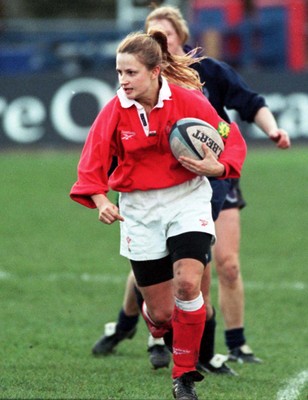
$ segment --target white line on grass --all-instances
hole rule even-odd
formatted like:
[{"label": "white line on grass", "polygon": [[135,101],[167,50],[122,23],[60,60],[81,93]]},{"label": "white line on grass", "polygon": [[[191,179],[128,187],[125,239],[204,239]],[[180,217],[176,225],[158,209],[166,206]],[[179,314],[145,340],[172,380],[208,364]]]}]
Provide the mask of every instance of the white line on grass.
[{"label": "white line on grass", "polygon": [[[115,283],[114,284],[125,282],[127,275],[122,273],[116,272],[113,274],[100,274],[82,273],[80,274],[71,272],[55,273],[48,273],[44,274],[40,273],[27,275],[27,277],[22,277],[23,280],[27,279],[32,281],[36,279],[50,281],[50,282],[68,280],[80,280],[86,282]],[[245,288],[249,290],[265,290],[269,291],[276,290],[285,290],[304,291],[307,287],[307,283],[298,281],[292,282],[280,282],[272,284],[262,282],[250,281],[245,281]],[[0,270],[0,280],[17,280],[19,279],[18,275],[15,275],[2,270]],[[212,285],[217,287],[217,279],[212,279]]]},{"label": "white line on grass", "polygon": [[56,273],[50,274],[46,276],[46,280],[50,281],[71,280],[80,280],[86,282],[95,282],[116,284],[124,282],[126,279],[127,275],[123,275],[117,274],[113,275],[105,274],[91,274],[87,273],[77,274],[71,273],[67,272],[69,273],[64,273],[60,274]]},{"label": "white line on grass", "polygon": [[125,275],[126,276],[117,275],[119,276],[111,275],[104,275],[98,274],[94,275],[86,273],[83,273],[80,277],[82,281],[89,282],[97,282],[116,283],[121,283],[125,281],[127,276]]},{"label": "white line on grass", "polygon": [[[260,291],[287,290],[302,291],[306,290],[307,286],[307,283],[302,281],[286,282],[267,283],[263,282],[252,281],[244,280],[245,289],[250,290]],[[215,278],[211,280],[211,284],[216,287],[218,283],[217,278]]]},{"label": "white line on grass", "polygon": [[11,274],[7,273],[9,272],[1,271],[0,269],[0,280],[8,280],[12,278]]},{"label": "white line on grass", "polygon": [[305,385],[308,381],[308,370],[305,370],[301,372],[296,376],[288,381],[285,387],[278,392],[277,396],[277,400],[296,400],[300,394],[301,391]]}]

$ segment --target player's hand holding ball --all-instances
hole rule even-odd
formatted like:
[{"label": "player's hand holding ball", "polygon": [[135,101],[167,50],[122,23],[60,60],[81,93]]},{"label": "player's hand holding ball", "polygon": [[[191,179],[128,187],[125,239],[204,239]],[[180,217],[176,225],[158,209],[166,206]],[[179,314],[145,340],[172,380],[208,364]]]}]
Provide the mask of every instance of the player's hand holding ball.
[{"label": "player's hand holding ball", "polygon": [[181,164],[181,165],[197,175],[201,175],[209,177],[218,177],[224,175],[224,165],[219,162],[210,149],[206,144],[202,144],[202,149],[204,153],[204,158],[201,160],[197,160],[184,156],[180,156],[178,160]]},{"label": "player's hand holding ball", "polygon": [[183,118],[176,122],[171,129],[169,140],[171,150],[176,159],[181,163],[181,165],[197,175],[201,175],[209,177],[218,177],[223,175],[225,171],[225,166],[218,161],[220,156],[224,149],[224,144],[220,135],[216,129],[205,121],[195,118]]}]

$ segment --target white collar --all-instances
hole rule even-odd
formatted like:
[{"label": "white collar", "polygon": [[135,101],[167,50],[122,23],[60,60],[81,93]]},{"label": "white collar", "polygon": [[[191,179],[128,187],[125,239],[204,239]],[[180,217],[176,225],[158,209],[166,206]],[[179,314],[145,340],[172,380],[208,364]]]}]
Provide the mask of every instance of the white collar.
[{"label": "white collar", "polygon": [[[170,100],[171,96],[171,91],[167,81],[164,77],[161,77],[162,83],[159,93],[158,101],[155,107],[160,108],[162,108],[164,100]],[[127,98],[124,91],[122,87],[117,90],[117,95],[123,108],[128,108],[132,106],[133,105],[135,105],[137,109],[143,109],[143,106],[138,102],[134,100],[130,99]]]}]

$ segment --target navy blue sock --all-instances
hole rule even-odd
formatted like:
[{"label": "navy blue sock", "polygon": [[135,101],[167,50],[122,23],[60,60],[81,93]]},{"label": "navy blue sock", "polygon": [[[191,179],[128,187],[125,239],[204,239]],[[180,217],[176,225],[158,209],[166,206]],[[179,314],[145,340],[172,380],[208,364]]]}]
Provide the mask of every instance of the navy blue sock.
[{"label": "navy blue sock", "polygon": [[199,359],[200,363],[205,364],[207,363],[213,358],[215,349],[215,341],[216,319],[215,320],[216,313],[214,307],[213,310],[213,314],[211,318],[212,319],[206,320],[205,327],[202,337],[200,346]]},{"label": "navy blue sock", "polygon": [[117,323],[117,330],[128,332],[132,330],[137,324],[138,323],[139,315],[133,316],[127,316],[122,308],[119,313]]},{"label": "navy blue sock", "polygon": [[244,333],[244,329],[243,327],[241,328],[231,329],[225,331],[225,343],[229,350],[231,350],[237,347],[239,347],[245,344],[246,343],[246,339]]}]

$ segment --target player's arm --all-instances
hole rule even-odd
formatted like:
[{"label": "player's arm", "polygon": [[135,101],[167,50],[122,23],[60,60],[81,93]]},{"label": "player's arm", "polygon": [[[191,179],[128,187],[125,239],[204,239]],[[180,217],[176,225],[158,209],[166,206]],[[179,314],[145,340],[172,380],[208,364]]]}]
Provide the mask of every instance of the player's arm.
[{"label": "player's arm", "polygon": [[215,124],[223,139],[224,143],[224,150],[217,160],[206,144],[202,146],[204,152],[204,156],[203,160],[195,160],[185,157],[180,157],[179,162],[186,168],[198,175],[204,175],[208,177],[215,177],[224,179],[229,178],[240,178],[242,168],[246,157],[247,149],[245,141],[242,136],[236,123],[229,124],[219,118],[220,124]]},{"label": "player's arm", "polygon": [[285,149],[289,148],[291,144],[290,139],[288,133],[284,129],[278,128],[276,120],[274,116],[268,107],[264,106],[259,109],[256,114],[254,118],[255,123],[272,141],[276,142],[278,148]]},{"label": "player's arm", "polygon": [[196,117],[201,119],[207,122],[215,128],[221,136],[224,143],[224,150],[217,161],[205,148],[205,155],[203,160],[190,160],[185,157],[180,157],[179,160],[184,167],[199,175],[204,175],[210,177],[217,177],[222,179],[231,178],[239,178],[241,174],[241,170],[245,160],[247,150],[245,141],[236,123],[233,122],[230,124],[222,119],[218,114],[214,107],[210,103],[206,97],[199,91],[192,91],[193,95],[190,99],[190,106],[194,107],[194,104],[196,104],[195,112],[197,112]]},{"label": "player's arm", "polygon": [[98,115],[91,127],[83,148],[78,165],[78,179],[71,189],[70,194],[71,199],[89,208],[97,208],[92,198],[92,195],[100,193],[106,194],[109,190],[108,177],[108,171],[111,166],[112,159],[114,152],[113,136],[118,122],[118,114],[113,111],[113,104],[111,101]]},{"label": "player's arm", "polygon": [[206,173],[203,173],[203,175],[215,177],[223,179],[230,178],[240,178],[242,167],[246,157],[247,150],[246,143],[241,133],[237,124],[233,122],[229,124],[220,117],[215,109],[206,98],[202,94],[202,99],[198,93],[199,99],[199,104],[198,111],[200,114],[198,117],[208,122],[216,129],[223,139],[224,145],[224,150],[216,162],[210,157],[207,151],[203,160],[198,162],[203,164],[198,165],[205,171],[206,167],[210,169]]},{"label": "player's arm", "polygon": [[242,120],[250,123],[254,122],[272,141],[276,143],[278,148],[283,149],[287,149],[291,146],[289,135],[285,130],[278,127],[275,117],[267,106],[264,97],[251,89],[239,74],[228,65],[225,63],[216,61],[215,64],[217,71],[217,75],[220,79],[220,84],[224,89],[225,94],[224,101],[226,108],[236,110],[239,114]]},{"label": "player's arm", "polygon": [[239,129],[238,125],[234,121],[229,125],[225,123],[222,125],[226,128],[224,131],[223,138],[225,147],[219,158],[219,162],[223,164],[225,168],[225,173],[219,177],[223,179],[230,178],[238,178],[241,176],[241,172],[245,159],[246,159],[247,149],[246,143]]},{"label": "player's arm", "polygon": [[112,203],[104,194],[96,194],[91,196],[92,199],[98,210],[98,219],[102,222],[106,224],[111,224],[116,221],[118,220],[120,221],[124,221],[124,218],[119,214],[119,210],[117,206]]}]

